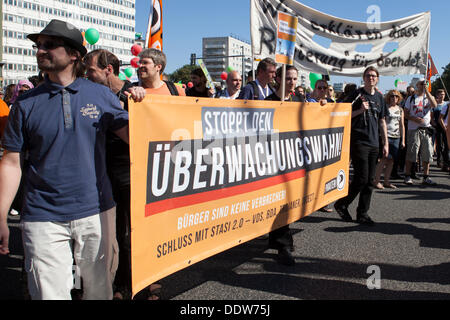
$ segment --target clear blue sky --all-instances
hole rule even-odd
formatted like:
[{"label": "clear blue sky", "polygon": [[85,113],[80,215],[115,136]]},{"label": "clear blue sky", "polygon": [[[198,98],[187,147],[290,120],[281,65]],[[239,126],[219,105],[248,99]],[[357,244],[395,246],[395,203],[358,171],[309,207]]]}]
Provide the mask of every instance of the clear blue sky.
[{"label": "clear blue sky", "polygon": [[[245,40],[250,41],[250,0],[163,0],[163,49],[168,59],[167,73],[171,73],[178,68],[189,63],[191,52],[201,56],[202,38],[233,35]],[[358,21],[366,21],[371,16],[367,12],[367,8],[372,5],[378,5],[381,10],[381,21],[390,21],[427,11],[431,11],[431,32],[430,51],[439,73],[450,61],[450,45],[449,41],[450,21],[450,0],[347,0],[343,1],[329,0],[302,0],[300,2],[312,8],[337,17]],[[148,17],[151,0],[136,0],[136,32],[141,32],[145,35],[147,29]],[[382,90],[391,89],[394,85],[395,78],[389,77],[381,77],[380,86]],[[331,82],[351,81],[359,83],[360,79],[331,76]],[[409,82],[413,76],[399,76],[401,80]]]}]

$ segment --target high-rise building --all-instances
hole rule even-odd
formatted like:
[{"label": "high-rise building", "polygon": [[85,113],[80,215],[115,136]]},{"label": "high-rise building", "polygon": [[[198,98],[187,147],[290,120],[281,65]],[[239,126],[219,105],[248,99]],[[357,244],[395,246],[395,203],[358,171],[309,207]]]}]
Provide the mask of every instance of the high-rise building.
[{"label": "high-rise building", "polygon": [[26,38],[28,34],[40,32],[53,18],[69,22],[82,31],[92,28],[96,29],[100,35],[99,41],[93,45],[87,44],[88,51],[100,48],[106,49],[112,52],[126,64],[133,58],[130,50],[135,41],[135,0],[0,0],[1,12],[1,39],[2,49],[0,53],[0,61],[3,65],[2,70],[2,86],[11,83],[16,83],[20,80],[35,75],[39,72],[36,61],[35,52],[32,48],[32,42]]},{"label": "high-rise building", "polygon": [[[244,83],[246,82],[248,73],[252,70],[252,60],[251,43],[241,40],[240,40],[233,36],[226,37],[213,37],[203,38],[202,45],[202,53],[204,62],[214,82],[221,82],[221,73],[226,71],[229,66],[234,70],[238,71],[243,77]],[[308,74],[299,69],[298,82],[297,84],[305,87],[310,85],[309,84]],[[253,67],[255,71],[260,60],[255,60]]]},{"label": "high-rise building", "polygon": [[213,80],[214,81],[221,82],[221,73],[226,71],[229,66],[234,70],[238,71],[241,75],[244,73],[246,78],[247,73],[252,70],[252,56],[250,43],[231,36],[225,37],[213,37],[203,38],[202,45],[202,56],[205,64]]}]

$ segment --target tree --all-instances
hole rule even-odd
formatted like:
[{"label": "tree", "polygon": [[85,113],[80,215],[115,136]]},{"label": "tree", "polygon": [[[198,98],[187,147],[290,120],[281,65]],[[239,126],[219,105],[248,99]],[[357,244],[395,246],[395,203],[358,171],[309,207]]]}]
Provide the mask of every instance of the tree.
[{"label": "tree", "polygon": [[450,90],[450,63],[444,68],[444,71],[441,76],[442,77],[438,77],[432,84],[432,94],[435,95],[437,90],[440,89],[444,89],[444,86],[442,82],[444,82],[446,90]]},{"label": "tree", "polygon": [[171,74],[169,76],[169,80],[176,83],[180,81],[185,84],[186,84],[191,81],[190,73],[191,75],[191,71],[199,67],[196,65],[184,65],[184,66],[176,70]]}]

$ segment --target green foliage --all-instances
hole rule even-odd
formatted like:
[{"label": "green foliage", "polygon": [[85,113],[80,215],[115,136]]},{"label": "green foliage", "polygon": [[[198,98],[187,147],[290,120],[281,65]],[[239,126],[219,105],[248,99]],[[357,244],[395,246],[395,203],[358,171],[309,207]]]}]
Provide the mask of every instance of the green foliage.
[{"label": "green foliage", "polygon": [[177,83],[180,81],[185,84],[186,84],[191,81],[191,76],[190,78],[191,71],[199,67],[196,65],[184,65],[184,66],[176,70],[171,74],[169,76],[169,80],[173,82]]},{"label": "green foliage", "polygon": [[444,89],[444,86],[442,82],[444,82],[446,90],[450,90],[450,63],[444,68],[444,72],[442,74],[441,72],[441,77],[438,77],[432,84],[432,94],[435,95],[437,90],[440,89]]}]

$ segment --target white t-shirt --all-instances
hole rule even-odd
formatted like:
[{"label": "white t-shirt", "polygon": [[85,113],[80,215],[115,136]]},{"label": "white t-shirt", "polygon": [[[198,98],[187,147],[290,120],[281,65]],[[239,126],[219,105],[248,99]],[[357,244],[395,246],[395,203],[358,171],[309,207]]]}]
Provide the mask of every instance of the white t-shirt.
[{"label": "white t-shirt", "polygon": [[415,130],[420,127],[431,127],[431,119],[432,109],[428,99],[425,95],[421,96],[414,95],[410,98],[408,98],[405,104],[405,109],[409,111],[410,116],[417,117],[421,118],[425,120],[425,125],[420,125],[413,121],[412,120],[408,121],[408,130]]},{"label": "white t-shirt", "polygon": [[[442,107],[441,114],[442,115],[444,116],[446,114],[447,110],[449,107],[450,103],[448,103]],[[447,115],[443,120],[446,126],[448,125],[448,113]]]}]

